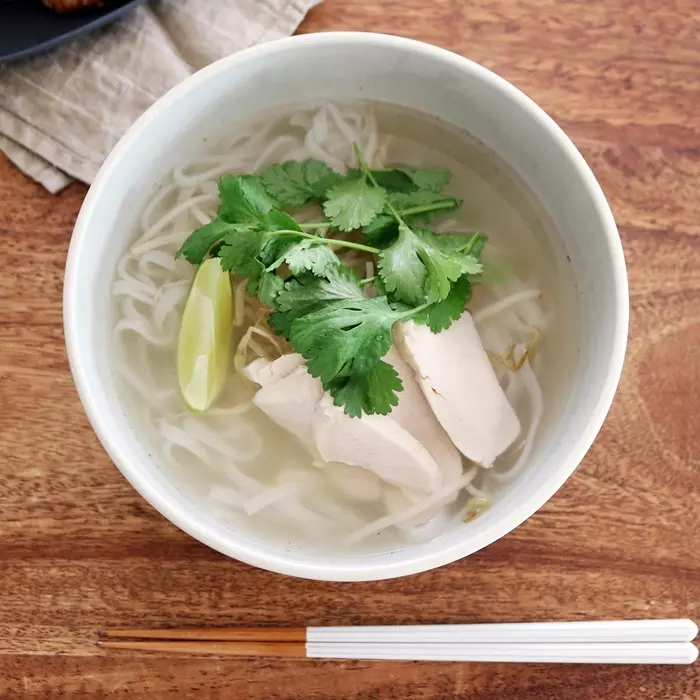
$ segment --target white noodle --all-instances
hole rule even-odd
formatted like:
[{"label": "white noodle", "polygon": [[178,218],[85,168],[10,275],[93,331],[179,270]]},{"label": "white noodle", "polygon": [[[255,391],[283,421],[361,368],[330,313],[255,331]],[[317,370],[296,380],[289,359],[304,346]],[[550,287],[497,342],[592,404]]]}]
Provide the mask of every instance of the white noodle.
[{"label": "white noodle", "polygon": [[248,401],[234,406],[225,408],[215,407],[209,410],[208,415],[211,416],[236,416],[241,415],[251,410],[253,407],[252,401]]},{"label": "white noodle", "polygon": [[262,449],[262,442],[258,434],[243,421],[238,421],[227,428],[226,431],[216,430],[195,416],[188,416],[183,423],[184,430],[210,448],[219,452],[222,456],[231,458],[235,461],[252,461],[259,456]]},{"label": "white noodle", "polygon": [[140,301],[145,304],[152,304],[155,291],[145,285],[141,284],[135,280],[121,279],[114,283],[112,289],[112,294],[116,297],[125,296],[137,301]]},{"label": "white noodle", "polygon": [[115,326],[113,333],[116,336],[126,331],[131,331],[141,336],[148,344],[161,347],[170,346],[175,342],[175,338],[174,334],[165,334],[161,336],[157,335],[153,330],[150,324],[144,318],[122,318]]},{"label": "white noodle", "polygon": [[542,392],[528,360],[523,365],[517,374],[522,378],[523,385],[530,398],[532,415],[530,424],[518,458],[510,468],[502,472],[495,469],[490,472],[490,476],[495,480],[501,482],[509,482],[515,479],[528,464],[528,460],[534,445],[534,438],[543,416],[544,409]]},{"label": "white noodle", "polygon": [[390,514],[369,523],[350,535],[343,543],[348,546],[356,544],[369,535],[378,533],[389,527],[397,525],[422,513],[432,506],[457,493],[474,479],[479,468],[473,467],[455,482],[447,485],[408,508],[398,513]]},{"label": "white noodle", "polygon": [[299,490],[299,485],[293,484],[286,484],[271,488],[266,490],[260,494],[247,500],[243,504],[243,508],[248,515],[252,515],[267,507],[272,505],[279,501],[284,501],[298,494]]},{"label": "white noodle", "polygon": [[191,208],[191,212],[193,216],[200,225],[203,226],[211,222],[214,217],[210,214],[203,211],[199,206],[195,204]]},{"label": "white noodle", "polygon": [[159,249],[170,249],[172,244],[177,244],[178,248],[190,233],[185,231],[167,234],[159,237],[155,237],[149,240],[134,246],[131,249],[131,254],[137,257],[146,251]]},{"label": "white noodle", "polygon": [[174,185],[170,184],[162,188],[156,193],[145,207],[141,217],[141,226],[142,230],[148,230],[152,224],[152,218],[159,205],[165,200],[168,195],[176,193],[178,188]]},{"label": "white noodle", "polygon": [[320,515],[304,505],[296,499],[289,499],[289,500],[275,503],[275,508],[288,517],[289,521],[300,527],[306,535],[313,538],[317,538],[319,534],[325,532],[329,525],[328,519]]},{"label": "white noodle", "polygon": [[219,484],[214,484],[211,488],[208,495],[210,499],[219,503],[231,506],[241,507],[245,501],[245,497],[238,491],[226,486]]},{"label": "white noodle", "polygon": [[523,291],[515,293],[496,302],[472,314],[474,322],[478,324],[493,316],[494,316],[506,310],[510,307],[521,302],[533,299],[539,299],[542,295],[539,290],[523,290]]},{"label": "white noodle", "polygon": [[282,349],[278,340],[273,334],[263,329],[256,326],[251,326],[251,332],[265,339],[272,344],[279,354],[282,354]]},{"label": "white noodle", "polygon": [[253,326],[250,326],[246,331],[240,340],[234,356],[234,361],[233,363],[236,370],[239,374],[243,375],[243,370],[246,364],[246,355],[253,331]]},{"label": "white noodle", "polygon": [[149,240],[159,233],[166,227],[177,219],[182,213],[190,212],[193,207],[201,203],[212,202],[216,202],[216,196],[207,194],[203,195],[194,196],[180,203],[172,209],[160,219],[149,227],[141,237],[138,242],[140,244]]},{"label": "white noodle", "polygon": [[163,330],[164,324],[168,316],[172,313],[177,311],[181,301],[183,301],[189,288],[189,284],[185,282],[184,284],[167,288],[163,288],[161,293],[153,306],[153,322],[157,329]]}]

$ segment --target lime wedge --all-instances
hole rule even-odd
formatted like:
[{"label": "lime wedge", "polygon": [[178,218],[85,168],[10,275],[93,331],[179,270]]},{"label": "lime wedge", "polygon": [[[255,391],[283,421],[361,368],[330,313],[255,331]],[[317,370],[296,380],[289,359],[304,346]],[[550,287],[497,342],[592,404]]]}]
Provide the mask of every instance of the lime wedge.
[{"label": "lime wedge", "polygon": [[201,264],[197,271],[188,295],[181,323],[177,353],[177,368],[180,390],[189,409],[196,412],[206,411],[217,398],[225,382],[230,361],[230,346],[233,316],[233,304],[230,274],[223,270],[219,258],[210,258]]}]

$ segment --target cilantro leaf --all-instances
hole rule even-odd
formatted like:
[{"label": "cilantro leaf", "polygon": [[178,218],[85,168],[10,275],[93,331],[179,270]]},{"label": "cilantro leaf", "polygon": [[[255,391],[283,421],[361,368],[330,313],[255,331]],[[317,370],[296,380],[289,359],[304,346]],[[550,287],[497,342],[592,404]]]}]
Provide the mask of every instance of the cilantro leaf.
[{"label": "cilantro leaf", "polygon": [[310,201],[323,198],[328,189],[343,179],[342,175],[334,171],[323,162],[311,159],[300,161],[289,161],[271,166],[259,174],[260,179],[266,190],[276,200],[278,208],[285,209],[292,209],[302,207]]},{"label": "cilantro leaf", "polygon": [[257,176],[241,175],[233,175],[229,174],[220,178],[218,184],[220,201],[219,216],[228,222],[235,223],[241,222],[246,223],[260,220],[275,207],[275,202],[268,194]]},{"label": "cilantro leaf", "polygon": [[387,415],[397,405],[399,400],[397,393],[403,390],[403,384],[397,372],[392,365],[381,359],[369,372],[353,374],[346,379],[334,383],[330,390],[334,398],[334,403],[338,406],[344,406],[345,413],[352,417],[361,417],[362,413]]},{"label": "cilantro leaf", "polygon": [[437,193],[441,192],[450,181],[452,175],[450,171],[441,169],[428,169],[406,168],[401,168],[400,171],[409,177],[417,188],[421,190],[428,190]]},{"label": "cilantro leaf", "polygon": [[329,267],[338,265],[339,260],[328,244],[320,243],[307,239],[290,247],[286,254],[285,259],[293,275],[297,276],[306,271],[310,271],[314,275],[318,277],[323,277]]},{"label": "cilantro leaf", "polygon": [[[376,291],[379,296],[387,296],[387,290],[385,285],[380,276],[376,275],[371,284],[371,285]],[[392,301],[392,308],[397,309],[398,302]]]},{"label": "cilantro leaf", "polygon": [[436,240],[440,237],[427,230],[419,230],[415,232],[422,244],[421,258],[426,268],[427,273],[426,284],[426,301],[431,304],[445,299],[450,290],[450,283],[457,280],[464,273],[462,256],[458,257],[456,255],[443,252]]},{"label": "cilantro leaf", "polygon": [[452,174],[446,170],[436,170],[398,167],[400,168],[376,169],[371,170],[372,175],[378,184],[391,192],[410,192],[416,190],[423,190],[440,193],[449,182]]},{"label": "cilantro leaf", "polygon": [[386,201],[387,193],[383,188],[373,186],[365,175],[339,184],[329,190],[326,195],[327,199],[324,205],[324,212],[334,226],[342,231],[351,231],[362,227],[370,223],[383,209]]},{"label": "cilantro leaf", "polygon": [[290,215],[278,210],[271,210],[260,225],[274,235],[270,235],[260,254],[261,260],[268,270],[278,267],[283,262],[287,262],[293,275],[298,275],[310,270],[315,276],[324,276],[326,268],[339,264],[338,258],[322,237],[315,240],[309,239],[298,224]]},{"label": "cilantro leaf", "polygon": [[246,293],[250,296],[255,296],[258,292],[261,279],[265,273],[265,269],[258,259],[254,257],[248,265],[248,270],[246,273],[248,277],[246,287]]},{"label": "cilantro leaf", "polygon": [[280,293],[279,308],[283,311],[289,311],[300,306],[307,306],[305,310],[310,310],[307,305],[311,304],[315,306],[330,301],[364,298],[359,275],[344,265],[339,264],[334,268],[327,269],[325,280],[309,276],[304,276],[286,282],[284,291]]},{"label": "cilantro leaf", "polygon": [[[390,192],[387,197],[387,201],[407,224],[426,221],[456,211],[461,205],[461,201],[453,197],[448,197],[428,191],[418,191],[410,193]],[[398,233],[398,222],[394,216],[386,211],[380,214],[362,229],[369,244],[378,247],[385,247],[395,240]]]},{"label": "cilantro leaf", "polygon": [[257,296],[262,303],[275,309],[277,297],[284,287],[284,281],[277,273],[263,272],[258,283]]},{"label": "cilantro leaf", "polygon": [[476,232],[471,235],[453,234],[435,234],[436,243],[444,252],[463,253],[472,255],[478,257],[473,251],[478,250],[480,241],[483,237],[480,233]]},{"label": "cilantro leaf", "polygon": [[469,255],[459,257],[460,266],[461,265],[462,273],[475,276],[481,274],[483,271],[483,264],[470,255]]},{"label": "cilantro leaf", "polygon": [[371,172],[378,185],[385,188],[390,192],[409,192],[415,190],[415,185],[413,179],[401,169],[373,169]]},{"label": "cilantro leaf", "polygon": [[443,300],[449,294],[451,282],[456,281],[472,264],[472,260],[466,261],[469,257],[450,251],[443,251],[440,246],[438,236],[429,231],[419,229],[413,230],[401,222],[397,240],[380,253],[379,274],[387,289],[399,301],[410,304],[433,303]]},{"label": "cilantro leaf", "polygon": [[446,298],[415,314],[412,319],[417,323],[428,325],[432,333],[438,333],[448,328],[452,322],[458,319],[464,311],[471,294],[471,284],[468,275],[464,275],[453,283],[450,291]]},{"label": "cilantro leaf", "polygon": [[436,234],[432,239],[434,244],[444,252],[453,254],[459,261],[464,274],[473,275],[477,275],[483,273],[483,267],[478,258],[484,246],[484,237],[477,232],[471,236]]},{"label": "cilantro leaf", "polygon": [[295,319],[305,314],[322,307],[326,302],[348,299],[360,299],[364,298],[359,276],[349,268],[343,265],[338,264],[333,268],[327,268],[325,278],[320,278],[307,275],[287,281],[276,299],[278,311],[270,315],[269,322],[275,332],[289,339],[291,324]]},{"label": "cilantro leaf", "polygon": [[[287,214],[270,207],[271,200],[254,178],[230,175],[220,179],[219,183],[221,203],[219,216],[207,224],[195,230],[184,242],[176,254],[176,257],[184,256],[191,264],[200,264],[209,252],[213,253],[217,243],[232,245],[235,240],[237,245],[241,240],[236,234],[248,234],[256,228],[271,231],[287,229],[301,231],[297,222]],[[234,260],[235,255],[229,250],[226,254],[228,260]],[[250,254],[250,249],[246,247],[246,251],[241,251],[241,256]],[[233,268],[240,267],[240,255],[235,265],[231,263]],[[220,256],[221,247],[214,252]],[[233,239],[228,234],[234,234]]]},{"label": "cilantro leaf", "polygon": [[197,265],[201,263],[209,252],[226,234],[238,231],[250,230],[248,226],[243,224],[231,224],[226,222],[222,219],[217,217],[210,222],[192,232],[183,243],[174,257],[178,258],[182,256],[191,263]]},{"label": "cilantro leaf", "polygon": [[295,349],[306,359],[309,372],[326,384],[331,383],[338,375],[369,372],[388,351],[392,342],[391,329],[394,323],[405,316],[390,307],[385,297],[333,301],[293,321],[291,325],[290,340]]},{"label": "cilantro leaf", "polygon": [[306,181],[312,193],[312,198],[319,200],[324,198],[328,190],[345,179],[344,175],[335,171],[324,163],[320,161],[309,159],[305,168],[305,175]]},{"label": "cilantro leaf", "polygon": [[419,255],[422,249],[421,242],[409,227],[404,224],[398,224],[398,239],[381,253],[378,269],[380,277],[389,293],[399,300],[411,304],[418,304],[424,299],[424,288],[427,272],[422,260]]},{"label": "cilantro leaf", "polygon": [[394,367],[381,359],[370,372],[362,375],[366,389],[365,411],[369,413],[388,414],[394,406],[398,404],[399,399],[396,393],[403,390],[403,383]]},{"label": "cilantro leaf", "polygon": [[265,227],[272,231],[283,230],[302,231],[302,230],[297,221],[287,213],[277,209],[273,209],[266,213],[262,222]]},{"label": "cilantro leaf", "polygon": [[263,266],[258,257],[268,238],[267,232],[259,228],[252,229],[248,228],[229,232],[224,236],[219,255],[224,270],[232,270],[240,276],[247,276],[260,273]]},{"label": "cilantro leaf", "polygon": [[287,250],[292,246],[301,241],[302,237],[294,234],[303,232],[296,221],[288,214],[275,208],[266,214],[260,225],[264,229],[269,233],[283,231],[288,231],[289,233],[267,236],[266,242],[260,253],[260,259],[266,267],[272,266],[277,267],[283,262]]},{"label": "cilantro leaf", "polygon": [[398,231],[398,223],[392,215],[382,213],[377,216],[367,225],[362,230],[366,238],[368,244],[377,247],[384,247],[388,245],[396,238]]}]

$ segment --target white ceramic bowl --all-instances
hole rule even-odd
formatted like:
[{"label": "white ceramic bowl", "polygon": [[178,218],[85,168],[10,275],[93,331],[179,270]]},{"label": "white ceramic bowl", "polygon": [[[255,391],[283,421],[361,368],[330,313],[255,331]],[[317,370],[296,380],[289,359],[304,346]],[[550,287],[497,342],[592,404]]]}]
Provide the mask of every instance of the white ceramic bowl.
[{"label": "white ceramic bowl", "polygon": [[[628,288],[621,244],[609,206],[586,162],[560,128],[529,98],[494,73],[453,53],[425,44],[392,36],[357,33],[326,33],[291,38],[245,50],[196,73],[155,103],[127,132],[103,165],[85,200],[73,233],[66,269],[64,299],[65,332],[71,368],[84,408],[101,442],[122,473],[151,504],[180,528],[218,551],[254,565],[285,574],[324,580],[370,580],[401,576],[434,568],[475,552],[505,535],[541,507],[574,471],[595,438],[610,406],[622,368],[628,325]],[[570,396],[547,440],[537,441],[527,471],[500,494],[492,508],[469,525],[429,542],[371,556],[325,557],[287,551],[226,528],[191,503],[157,467],[126,421],[114,381],[110,341],[113,323],[110,290],[118,258],[130,242],[137,213],[145,195],[178,162],[202,148],[202,137],[219,132],[228,121],[304,100],[376,99],[419,110],[463,129],[495,151],[524,180],[551,217],[568,256],[579,303],[580,345]]]}]

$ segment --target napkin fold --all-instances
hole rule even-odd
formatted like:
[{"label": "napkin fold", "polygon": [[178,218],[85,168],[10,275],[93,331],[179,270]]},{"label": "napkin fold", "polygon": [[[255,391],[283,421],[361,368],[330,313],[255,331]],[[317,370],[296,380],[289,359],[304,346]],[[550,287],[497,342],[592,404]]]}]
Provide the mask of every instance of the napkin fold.
[{"label": "napkin fold", "polygon": [[91,183],[104,159],[133,121],[161,95],[192,73],[217,59],[253,45],[292,34],[308,11],[322,0],[155,0],[128,14],[125,18],[55,49],[23,61],[0,66],[0,150],[22,171],[54,194],[75,179]]}]

